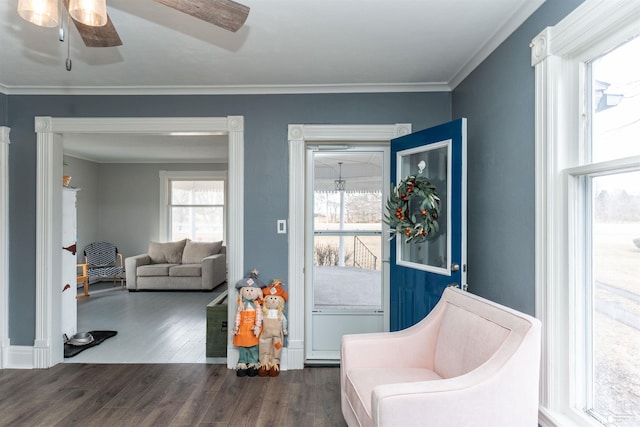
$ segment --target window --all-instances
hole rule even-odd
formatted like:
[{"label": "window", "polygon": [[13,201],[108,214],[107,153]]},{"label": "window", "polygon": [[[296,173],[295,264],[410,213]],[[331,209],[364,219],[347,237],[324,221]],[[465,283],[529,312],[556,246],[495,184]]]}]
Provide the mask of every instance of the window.
[{"label": "window", "polygon": [[187,238],[194,241],[217,241],[224,240],[225,234],[225,193],[225,180],[223,175],[206,172],[163,172],[161,174],[161,203],[161,239],[172,241]]},{"label": "window", "polygon": [[580,235],[584,237],[585,252],[582,263],[577,263],[576,268],[585,269],[582,284],[585,297],[584,339],[585,345],[584,359],[581,363],[585,368],[585,411],[604,425],[640,425],[640,410],[637,403],[640,386],[640,364],[637,359],[640,349],[640,171],[612,161],[630,159],[640,154],[638,139],[640,132],[640,36],[587,64],[585,70],[590,88],[587,107],[591,112],[586,128],[585,141],[590,141],[586,166],[572,175],[579,183],[581,193],[577,199],[586,201],[579,211],[585,226]]},{"label": "window", "polygon": [[636,356],[640,350],[640,246],[640,176],[640,146],[637,142],[640,128],[640,43],[640,2],[587,0],[559,24],[542,32],[532,43],[532,60],[536,70],[536,313],[543,323],[543,349],[540,398],[540,425],[627,426],[640,424],[640,411],[636,405],[640,381],[640,367]]}]

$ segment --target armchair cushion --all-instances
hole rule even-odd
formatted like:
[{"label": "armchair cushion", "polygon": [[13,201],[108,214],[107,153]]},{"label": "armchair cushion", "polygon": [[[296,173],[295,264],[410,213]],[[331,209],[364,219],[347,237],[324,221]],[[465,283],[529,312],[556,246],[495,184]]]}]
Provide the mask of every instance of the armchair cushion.
[{"label": "armchair cushion", "polygon": [[148,254],[152,263],[157,264],[169,263],[170,264],[180,264],[182,261],[183,252],[187,239],[184,239],[179,241],[162,243],[156,242],[149,242]]},{"label": "armchair cushion", "polygon": [[194,242],[189,240],[187,241],[182,254],[182,264],[192,264],[201,263],[204,258],[219,253],[222,247],[222,241],[212,242]]},{"label": "armchair cushion", "polygon": [[374,388],[378,386],[387,384],[406,383],[438,380],[443,379],[433,371],[421,368],[398,367],[393,369],[383,368],[354,368],[349,371],[346,387],[346,393],[349,397],[351,401],[363,401],[364,407],[360,408],[363,412],[359,415],[359,419],[365,419],[367,413],[371,413],[371,399],[368,397],[372,396]]},{"label": "armchair cushion", "polygon": [[435,348],[433,370],[444,378],[453,378],[475,369],[490,358],[507,337],[509,330],[475,313],[470,312],[454,305],[448,305],[445,310],[440,325],[440,331]]}]

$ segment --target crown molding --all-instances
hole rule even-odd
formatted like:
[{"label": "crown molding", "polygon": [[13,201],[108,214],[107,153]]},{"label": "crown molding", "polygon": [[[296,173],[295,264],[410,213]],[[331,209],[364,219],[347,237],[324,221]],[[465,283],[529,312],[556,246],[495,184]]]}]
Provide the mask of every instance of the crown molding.
[{"label": "crown molding", "polygon": [[240,85],[218,86],[93,86],[64,87],[56,86],[8,86],[0,84],[0,92],[9,95],[250,95],[273,94],[316,94],[339,93],[391,93],[414,92],[449,92],[451,89],[448,83],[440,82],[430,83],[424,82],[416,83],[392,83],[313,85]]}]

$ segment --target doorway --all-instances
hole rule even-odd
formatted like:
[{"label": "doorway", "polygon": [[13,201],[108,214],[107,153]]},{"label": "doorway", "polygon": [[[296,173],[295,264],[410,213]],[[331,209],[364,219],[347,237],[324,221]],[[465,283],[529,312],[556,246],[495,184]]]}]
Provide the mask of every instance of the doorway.
[{"label": "doorway", "polygon": [[329,146],[327,151],[321,146],[307,146],[307,199],[306,220],[307,224],[306,267],[307,275],[305,285],[306,364],[339,362],[341,337],[346,334],[384,331],[385,301],[389,297],[388,266],[382,255],[389,252],[389,242],[383,235],[383,205],[388,195],[389,169],[389,149],[386,145]]},{"label": "doorway", "polygon": [[[306,152],[309,145],[322,145],[326,149],[337,141],[342,145],[388,145],[391,139],[411,133],[411,124],[361,125],[314,125],[292,124],[288,128],[289,151],[289,252],[288,256],[289,262],[288,276],[290,297],[288,310],[289,330],[287,351],[283,353],[283,364],[285,360],[289,369],[302,369],[306,362],[305,345],[307,338],[305,329],[306,271],[305,264],[307,259],[305,240],[308,233],[305,222],[306,164]],[[388,331],[389,323],[388,312],[389,308],[387,300],[383,300],[383,329]],[[388,258],[388,253],[382,253],[383,262]]]},{"label": "doorway", "polygon": [[[54,226],[61,220],[60,215],[61,194],[57,191],[62,175],[62,146],[61,135],[71,133],[119,134],[132,133],[167,135],[174,133],[208,133],[212,135],[227,135],[229,152],[229,210],[243,213],[244,124],[242,115],[219,118],[67,118],[35,117],[35,126],[37,137],[37,163],[38,167],[37,194],[36,264],[39,268],[36,274],[36,335],[33,358],[34,368],[47,368],[63,361],[63,350],[61,328],[60,274],[61,256],[60,250],[61,234],[59,227]],[[228,283],[234,283],[242,277],[243,255],[243,215],[235,215],[228,219]],[[231,347],[227,351],[228,365],[234,366],[238,351]]]}]

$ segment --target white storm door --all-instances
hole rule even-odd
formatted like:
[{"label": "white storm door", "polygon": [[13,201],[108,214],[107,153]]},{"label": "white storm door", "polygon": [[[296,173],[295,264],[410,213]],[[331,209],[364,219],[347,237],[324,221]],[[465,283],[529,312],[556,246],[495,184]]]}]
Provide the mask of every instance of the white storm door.
[{"label": "white storm door", "polygon": [[305,363],[339,363],[341,338],[345,334],[388,331],[388,264],[389,242],[383,235],[383,205],[388,195],[389,147],[380,145],[349,147],[337,150],[335,144],[326,150],[322,145],[307,149],[306,209],[305,276]]}]

